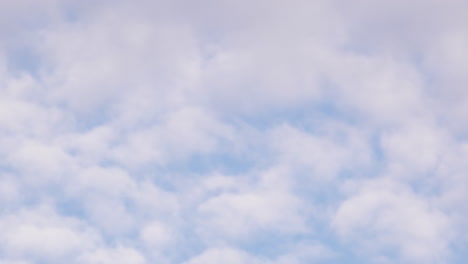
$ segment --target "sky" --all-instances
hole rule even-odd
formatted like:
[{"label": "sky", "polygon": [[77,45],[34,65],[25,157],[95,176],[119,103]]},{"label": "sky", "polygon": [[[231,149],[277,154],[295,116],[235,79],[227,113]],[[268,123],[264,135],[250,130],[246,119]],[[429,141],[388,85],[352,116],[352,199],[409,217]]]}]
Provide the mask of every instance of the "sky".
[{"label": "sky", "polygon": [[344,264],[421,264],[466,263],[468,258],[468,41],[468,1],[460,0],[197,0],[0,0],[0,264],[303,264],[307,263]]}]

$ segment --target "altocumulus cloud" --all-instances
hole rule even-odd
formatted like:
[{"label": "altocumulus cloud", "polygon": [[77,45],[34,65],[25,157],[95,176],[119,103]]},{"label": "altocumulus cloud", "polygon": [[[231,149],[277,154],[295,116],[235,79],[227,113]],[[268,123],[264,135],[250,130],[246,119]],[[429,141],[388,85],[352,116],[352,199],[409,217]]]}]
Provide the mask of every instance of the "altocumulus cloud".
[{"label": "altocumulus cloud", "polygon": [[65,263],[77,264],[154,263],[214,264],[391,263],[466,263],[468,243],[468,76],[468,31],[467,0],[370,1],[306,0],[136,1],[0,0],[0,264]]}]

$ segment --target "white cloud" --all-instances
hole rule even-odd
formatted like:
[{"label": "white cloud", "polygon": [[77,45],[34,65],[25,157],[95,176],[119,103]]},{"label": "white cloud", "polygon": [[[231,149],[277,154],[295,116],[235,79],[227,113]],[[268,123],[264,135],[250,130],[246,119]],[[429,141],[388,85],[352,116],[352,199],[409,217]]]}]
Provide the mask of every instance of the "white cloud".
[{"label": "white cloud", "polygon": [[370,155],[365,136],[366,131],[357,131],[342,124],[320,124],[321,128],[317,128],[315,132],[308,132],[288,125],[284,125],[274,129],[271,134],[270,142],[274,149],[278,154],[278,161],[297,170],[305,170],[310,178],[316,181],[324,181],[335,178],[340,171],[351,167],[355,168],[367,165],[370,161]]},{"label": "white cloud", "polygon": [[349,243],[358,244],[357,249],[363,254],[372,254],[383,255],[394,250],[404,263],[437,263],[447,256],[449,245],[449,240],[452,232],[449,219],[440,209],[433,207],[425,197],[419,197],[403,186],[389,180],[378,180],[362,184],[358,191],[342,203],[339,207],[332,224],[340,236]]},{"label": "white cloud", "polygon": [[413,121],[413,124],[387,131],[382,135],[381,142],[384,153],[385,153],[387,162],[391,164],[395,163],[398,165],[406,167],[409,172],[413,176],[417,176],[422,172],[427,172],[437,167],[442,158],[446,153],[446,149],[450,142],[447,136],[441,128],[425,124],[419,124]]},{"label": "white cloud", "polygon": [[196,153],[202,154],[214,152],[220,148],[221,141],[225,140],[230,141],[233,137],[233,132],[231,127],[220,122],[209,112],[196,108],[182,108],[182,109],[172,112],[162,119],[160,123],[151,127],[138,130],[130,134],[126,140],[113,151],[116,160],[123,164],[130,166],[137,166],[149,163],[155,163],[159,165],[165,165],[172,161],[182,160]]},{"label": "white cloud", "polygon": [[143,227],[140,233],[140,237],[145,243],[148,247],[155,251],[159,249],[161,250],[173,243],[175,239],[174,232],[170,229],[171,227],[163,224],[159,222],[152,222]]},{"label": "white cloud", "polygon": [[[147,115],[158,109],[163,109],[183,99],[183,90],[196,76],[196,68],[190,64],[197,64],[196,43],[192,38],[191,32],[176,24],[168,24],[164,21],[152,21],[151,17],[126,11],[133,8],[118,3],[112,7],[98,8],[99,12],[89,12],[87,18],[78,22],[59,25],[43,32],[43,51],[52,70],[50,74],[44,76],[49,89],[48,98],[54,102],[62,102],[81,113],[89,114],[96,110],[102,110],[101,105],[118,105],[122,103],[125,108],[118,111],[129,119],[138,118],[139,114]],[[141,95],[150,95],[152,100],[148,101],[144,98],[134,98],[134,91]],[[151,104],[145,106],[137,103]],[[132,101],[127,102],[126,97]]]},{"label": "white cloud", "polygon": [[277,232],[299,232],[304,231],[305,227],[303,222],[297,211],[300,206],[298,201],[293,197],[274,193],[270,194],[242,193],[244,194],[224,194],[209,200],[200,206],[200,212],[203,216],[203,226],[217,235],[225,235],[228,237],[247,237],[258,230],[274,230]]},{"label": "white cloud", "polygon": [[49,181],[56,182],[61,178],[75,169],[73,158],[71,157],[61,149],[52,145],[48,145],[42,142],[24,140],[8,157],[9,164],[21,173],[26,182],[39,184],[46,183]]},{"label": "white cloud", "polygon": [[179,211],[181,210],[180,205],[180,197],[175,194],[175,193],[167,191],[161,188],[150,182],[140,182],[138,189],[133,192],[131,196],[135,204],[135,206],[138,212],[141,212],[142,216],[152,218],[159,217],[166,218],[170,219],[178,215]]},{"label": "white cloud", "polygon": [[208,239],[207,244],[211,241],[219,242],[225,240],[241,241],[250,239],[253,234],[264,232],[275,232],[279,234],[291,234],[306,233],[310,231],[305,222],[306,213],[305,204],[297,197],[293,194],[288,186],[291,177],[286,170],[277,169],[271,171],[263,172],[257,186],[253,187],[254,183],[245,186],[240,185],[233,191],[228,191],[211,197],[200,204],[197,210],[199,214],[198,227],[200,234]]},{"label": "white cloud", "polygon": [[0,263],[3,264],[30,264],[30,262],[24,261],[18,260],[20,261],[14,260],[0,260]]},{"label": "white cloud", "polygon": [[76,180],[72,181],[70,188],[76,189],[76,192],[80,195],[86,194],[87,192],[104,194],[104,196],[116,197],[120,197],[135,190],[136,184],[134,180],[124,171],[122,169],[109,167],[108,168],[96,167],[91,167],[83,170],[76,178]]},{"label": "white cloud", "polygon": [[45,261],[52,263],[60,262],[95,246],[100,243],[100,237],[93,229],[76,219],[61,216],[51,208],[47,206],[42,206],[29,210],[24,209],[15,214],[3,215],[0,219],[0,228],[4,231],[0,240],[0,246],[5,256],[18,257],[23,257]]},{"label": "white cloud", "polygon": [[32,255],[47,256],[45,257],[67,255],[83,242],[77,234],[70,230],[65,228],[49,227],[39,228],[32,226],[25,225],[17,228],[14,233],[8,235],[4,238],[8,241],[7,251],[8,250],[14,254],[23,255],[31,254]]},{"label": "white cloud", "polygon": [[111,263],[120,264],[132,263],[139,264],[143,264],[147,263],[144,257],[141,253],[134,249],[121,246],[115,248],[99,249],[83,254],[75,263],[79,264],[83,264],[87,263],[92,264],[113,264]]}]

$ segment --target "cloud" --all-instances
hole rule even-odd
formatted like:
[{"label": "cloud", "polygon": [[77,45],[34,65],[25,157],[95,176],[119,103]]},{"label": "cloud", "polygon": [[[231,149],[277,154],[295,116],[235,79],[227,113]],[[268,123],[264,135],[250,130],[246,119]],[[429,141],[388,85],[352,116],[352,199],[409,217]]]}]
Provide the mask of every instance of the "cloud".
[{"label": "cloud", "polygon": [[60,215],[47,205],[31,209],[23,209],[18,212],[3,216],[0,222],[1,229],[4,230],[0,245],[3,256],[26,258],[34,260],[45,261],[52,263],[57,263],[98,245],[101,243],[99,235],[89,226],[77,219],[66,217]]},{"label": "cloud", "polygon": [[231,126],[222,123],[214,116],[210,113],[198,108],[182,108],[163,117],[160,124],[145,128],[140,129],[130,134],[127,140],[113,151],[116,159],[121,163],[128,163],[129,166],[136,166],[147,163],[155,163],[164,165],[172,161],[183,160],[195,153],[205,154],[215,152],[220,148],[223,141],[230,141],[234,138]]},{"label": "cloud", "polygon": [[235,264],[246,263],[250,264],[259,263],[265,263],[260,261],[246,253],[236,249],[226,248],[214,248],[208,250],[184,263],[185,264],[199,264],[204,263],[209,264],[213,263],[218,263],[223,262],[221,263]]},{"label": "cloud", "polygon": [[336,123],[321,123],[319,128],[311,128],[316,131],[309,131],[287,125],[283,125],[276,128],[271,131],[271,137],[269,141],[278,156],[276,162],[280,162],[294,170],[305,172],[312,181],[325,181],[333,179],[342,171],[351,167],[356,168],[361,166],[364,167],[369,164],[371,158],[367,140],[365,137],[366,131],[356,131],[355,129],[344,124]]},{"label": "cloud", "polygon": [[143,228],[140,235],[142,240],[150,247],[155,248],[163,248],[168,245],[174,240],[174,236],[173,232],[169,228],[158,222],[150,223]]},{"label": "cloud", "polygon": [[269,193],[244,193],[240,194],[224,194],[209,200],[202,204],[199,209],[200,213],[203,217],[203,227],[211,232],[215,233],[217,237],[225,235],[228,238],[249,237],[258,230],[273,230],[276,232],[304,232],[306,229],[304,225],[303,220],[299,213],[300,203],[296,198],[287,194]]},{"label": "cloud", "polygon": [[119,246],[119,247],[108,249],[99,249],[89,253],[85,254],[78,259],[76,263],[90,263],[95,264],[100,263],[104,264],[117,263],[122,264],[127,263],[131,263],[142,264],[147,263],[145,259],[137,250],[130,248],[123,247]]},{"label": "cloud", "polygon": [[335,215],[332,225],[342,237],[352,243],[361,243],[357,250],[363,250],[362,254],[374,254],[386,256],[389,252],[396,251],[396,255],[405,263],[436,263],[446,256],[449,245],[450,237],[453,231],[450,227],[450,222],[446,215],[438,209],[431,206],[430,201],[418,196],[399,184],[388,180],[379,180],[362,184],[357,192],[342,203]]}]

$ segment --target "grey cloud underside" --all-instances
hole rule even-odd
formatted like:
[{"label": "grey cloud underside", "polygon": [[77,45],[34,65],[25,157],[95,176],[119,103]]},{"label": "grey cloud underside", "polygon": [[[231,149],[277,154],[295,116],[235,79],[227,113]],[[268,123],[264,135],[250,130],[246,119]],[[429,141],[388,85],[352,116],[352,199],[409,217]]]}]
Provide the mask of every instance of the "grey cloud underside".
[{"label": "grey cloud underside", "polygon": [[253,263],[282,264],[323,263],[465,263],[468,232],[465,224],[468,219],[468,89],[468,64],[467,1],[371,1],[367,0],[265,1],[99,1],[20,0],[0,2],[0,264],[67,263],[77,264],[140,263],[228,264]]}]

